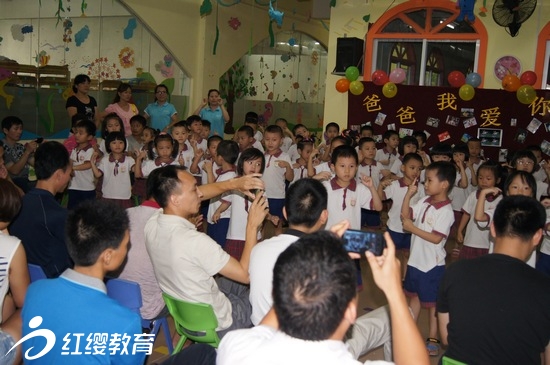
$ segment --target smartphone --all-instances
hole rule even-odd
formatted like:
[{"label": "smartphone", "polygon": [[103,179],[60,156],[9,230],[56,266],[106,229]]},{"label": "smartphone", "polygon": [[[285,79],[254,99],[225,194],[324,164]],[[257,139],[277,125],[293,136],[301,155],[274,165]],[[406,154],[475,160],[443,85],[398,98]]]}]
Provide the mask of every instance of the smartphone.
[{"label": "smartphone", "polygon": [[39,144],[43,142],[44,138],[42,137],[40,137],[36,139],[35,142]]},{"label": "smartphone", "polygon": [[386,245],[382,233],[348,229],[343,235],[344,245],[345,250],[349,252],[354,252],[362,254],[367,251],[371,252],[376,256],[381,256],[384,249]]}]

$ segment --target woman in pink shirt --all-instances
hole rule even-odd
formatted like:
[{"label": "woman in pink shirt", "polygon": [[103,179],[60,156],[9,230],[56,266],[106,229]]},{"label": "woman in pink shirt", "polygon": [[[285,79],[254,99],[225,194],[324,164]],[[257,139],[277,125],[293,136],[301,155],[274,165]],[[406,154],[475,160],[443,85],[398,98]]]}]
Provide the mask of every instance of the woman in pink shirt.
[{"label": "woman in pink shirt", "polygon": [[130,85],[126,83],[121,83],[117,89],[117,94],[114,99],[112,104],[108,105],[104,112],[100,115],[103,119],[107,114],[114,112],[122,119],[124,127],[124,132],[126,136],[131,135],[130,119],[135,115],[139,113],[137,106],[131,102],[132,98],[132,90]]}]

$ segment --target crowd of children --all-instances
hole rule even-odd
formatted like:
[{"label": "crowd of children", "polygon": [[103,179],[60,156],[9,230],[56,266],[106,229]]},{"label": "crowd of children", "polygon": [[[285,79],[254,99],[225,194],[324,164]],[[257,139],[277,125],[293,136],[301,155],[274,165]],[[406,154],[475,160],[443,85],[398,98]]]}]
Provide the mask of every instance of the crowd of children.
[{"label": "crowd of children", "polygon": [[[425,152],[426,136],[421,130],[403,138],[391,129],[383,134],[383,148],[377,149],[372,127],[365,124],[353,137],[341,132],[337,123],[328,123],[321,142],[303,124],[296,124],[290,130],[287,120],[280,118],[262,130],[258,124],[258,114],[250,112],[232,140],[225,140],[217,135],[210,136],[210,123],[196,115],[173,124],[169,133],[162,133],[148,126],[144,116],[136,115],[130,119],[131,135],[125,136],[122,119],[114,113],[105,116],[101,126],[101,142],[95,141],[96,125],[81,114],[74,115],[71,134],[64,144],[70,153],[74,174],[68,188],[68,209],[73,209],[83,201],[102,197],[129,208],[145,199],[145,179],[154,169],[171,164],[185,166],[201,185],[240,176],[256,174],[264,180],[269,206],[268,224],[272,224],[276,234],[280,233],[284,224],[283,210],[286,187],[302,178],[311,177],[321,180],[329,193],[327,227],[347,218],[353,229],[388,229],[401,258],[405,293],[410,297],[410,306],[416,319],[422,307],[430,312],[428,350],[434,356],[438,351],[437,328],[435,310],[439,281],[445,269],[446,253],[445,244],[451,236],[457,244],[451,248],[454,259],[472,259],[491,252],[489,225],[497,203],[506,195],[523,195],[535,197],[550,210],[549,184],[550,167],[542,158],[540,147],[535,146],[516,152],[509,162],[505,165],[483,159],[480,139],[472,138],[465,144],[450,145],[441,142]],[[251,199],[240,192],[229,192],[203,204],[201,210],[207,224],[199,226],[230,254],[239,260],[244,246],[246,218]],[[25,192],[28,188],[27,176],[38,141],[19,145],[23,122],[17,117],[7,117],[1,122],[5,138],[0,146],[7,171],[15,183]],[[545,236],[537,263],[535,254],[528,263],[550,276],[550,238]],[[387,210],[386,227],[382,227],[381,210]]]}]

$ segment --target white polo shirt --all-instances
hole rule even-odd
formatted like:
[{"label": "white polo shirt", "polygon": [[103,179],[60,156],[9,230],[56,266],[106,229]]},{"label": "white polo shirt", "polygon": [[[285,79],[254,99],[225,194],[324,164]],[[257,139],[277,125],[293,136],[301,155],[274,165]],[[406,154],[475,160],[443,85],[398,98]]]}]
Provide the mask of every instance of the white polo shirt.
[{"label": "white polo shirt", "polygon": [[400,178],[403,177],[403,174],[401,170],[401,166],[403,165],[402,158],[400,157],[397,159],[396,159],[392,166],[390,170],[390,172],[394,174],[398,177]]},{"label": "white polo shirt", "polygon": [[118,160],[118,167],[117,165],[117,161],[113,159],[111,154],[103,156],[97,168],[103,173],[103,178],[102,193],[104,198],[113,199],[130,199],[131,195],[131,185],[130,172],[135,163],[134,159],[131,157],[123,155],[122,159]]},{"label": "white polo shirt", "polygon": [[375,187],[378,188],[380,182],[383,176],[381,171],[385,169],[381,163],[375,160],[373,163],[362,163],[364,162],[359,163],[358,168],[357,175],[357,179],[360,180],[363,175],[365,176],[372,177]]},{"label": "white polo shirt", "polygon": [[266,163],[262,179],[265,185],[265,193],[268,198],[277,199],[284,199],[286,195],[285,179],[286,168],[279,167],[276,162],[276,161],[280,160],[288,162],[292,166],[291,160],[288,154],[279,149],[276,153],[272,155],[268,153],[265,153],[265,159]]},{"label": "white polo shirt", "polygon": [[265,152],[265,150],[263,146],[260,141],[257,140],[256,139],[252,145],[252,147],[253,147],[259,150],[263,153]]},{"label": "white polo shirt", "polygon": [[444,266],[445,262],[446,252],[444,247],[446,243],[450,229],[454,221],[454,215],[450,199],[440,202],[432,203],[433,199],[431,196],[427,196],[416,204],[412,206],[412,218],[416,227],[430,233],[435,233],[442,236],[442,241],[438,244],[434,244],[412,234],[410,254],[408,264],[423,272],[427,272],[437,266]]},{"label": "white polo shirt", "polygon": [[361,229],[361,208],[372,210],[372,195],[369,189],[361,183],[357,183],[357,180],[352,179],[348,187],[344,188],[338,185],[335,178],[328,181],[324,181],[323,184],[327,190],[328,194],[328,202],[327,207],[329,212],[326,227],[329,228],[335,224],[345,219],[351,223],[350,229]]},{"label": "white polo shirt", "polygon": [[297,144],[292,144],[287,152],[290,157],[292,161],[296,161],[300,156],[297,150]]},{"label": "white polo shirt", "polygon": [[408,186],[405,183],[402,177],[401,179],[393,181],[393,182],[383,190],[387,199],[392,199],[393,202],[388,214],[387,228],[395,232],[404,233],[401,220],[401,209],[406,194],[408,190]]},{"label": "white polo shirt", "polygon": [[468,182],[468,187],[464,188],[458,187],[458,184],[461,179],[461,175],[457,168],[457,173],[455,183],[453,188],[448,197],[452,200],[452,207],[454,211],[461,211],[464,204],[469,194],[471,183],[471,172],[469,168],[465,170],[466,174],[466,178]]},{"label": "white polo shirt", "polygon": [[[86,170],[74,170],[74,175],[71,180],[68,188],[71,190],[88,191],[92,191],[96,189],[94,182],[94,175],[91,168]],[[94,150],[92,146],[89,143],[85,148],[81,149],[76,148],[72,150],[70,157],[74,166],[78,166],[90,161]]]},{"label": "white polo shirt", "polygon": [[[184,145],[184,149],[179,152],[178,160],[181,157],[183,159],[185,167],[188,171],[191,166],[193,161],[194,155],[194,151],[192,147],[190,145],[188,141],[185,141]],[[192,174],[195,176],[201,176],[201,174]]]},{"label": "white polo shirt", "polygon": [[152,160],[144,160],[143,159],[141,168],[143,177],[145,178],[148,177],[151,172],[155,169],[166,166],[170,165],[174,165],[179,166],[179,162],[175,159],[171,159],[168,163],[161,162],[159,158],[157,157],[156,159]]},{"label": "white polo shirt", "polygon": [[399,155],[396,148],[393,152],[389,152],[385,147],[381,149],[378,149],[375,156],[375,160],[378,161],[390,160],[389,164],[387,165],[382,165],[387,169],[391,169],[392,166],[394,162],[398,159]]},{"label": "white polo shirt", "polygon": [[[217,209],[220,207],[223,198],[232,192],[226,192],[222,194],[211,199],[210,200],[207,216],[207,220],[209,224],[214,224],[212,218]],[[215,182],[220,182],[229,180],[236,177],[236,172],[235,168],[228,170],[224,171],[220,168],[214,172],[216,177]],[[221,214],[219,219],[230,218],[231,213],[231,209],[227,209]]]},{"label": "white polo shirt", "polygon": [[[481,191],[478,190],[471,193],[464,204],[462,211],[470,215],[464,238],[464,246],[476,248],[487,249],[489,248],[490,234],[489,226],[482,225],[478,225],[474,218],[476,205]],[[485,209],[490,209],[494,210],[502,198],[501,193],[497,196],[488,196],[485,202]]]}]

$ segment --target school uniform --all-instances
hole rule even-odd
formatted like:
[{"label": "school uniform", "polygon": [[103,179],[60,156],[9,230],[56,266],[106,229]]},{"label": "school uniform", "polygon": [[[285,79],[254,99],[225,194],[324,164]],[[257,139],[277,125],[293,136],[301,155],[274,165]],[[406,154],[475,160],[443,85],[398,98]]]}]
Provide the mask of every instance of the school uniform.
[{"label": "school uniform", "polygon": [[266,163],[262,179],[265,185],[265,195],[268,197],[269,209],[270,214],[283,218],[282,213],[282,207],[283,209],[286,193],[286,177],[285,179],[286,168],[279,167],[276,161],[280,160],[285,161],[292,166],[292,163],[288,154],[279,149],[273,154],[265,153],[265,159]]},{"label": "school uniform", "polygon": [[[232,210],[228,209],[221,213],[220,218],[216,224],[212,218],[217,209],[221,206],[224,196],[229,195],[231,192],[227,192],[219,196],[210,199],[210,203],[208,209],[207,220],[208,224],[208,235],[222,247],[224,247],[229,224],[230,213]],[[229,180],[236,177],[236,169],[234,167],[225,171],[220,168],[215,171],[216,178],[214,182],[220,182]]]},{"label": "school uniform", "polygon": [[387,165],[382,165],[387,169],[391,169],[392,166],[394,162],[398,159],[399,155],[396,148],[393,152],[391,152],[384,147],[385,148],[379,149],[378,149],[375,156],[375,160],[378,161],[382,161],[390,159],[389,160],[389,164]]},{"label": "school uniform", "polygon": [[[95,185],[93,172],[91,168],[86,170],[74,170],[74,175],[71,180],[68,187],[68,203],[67,208],[72,209],[84,200],[94,200],[96,197]],[[91,160],[94,150],[91,144],[89,144],[80,150],[78,147],[72,150],[70,156],[73,166],[79,166]]]}]

